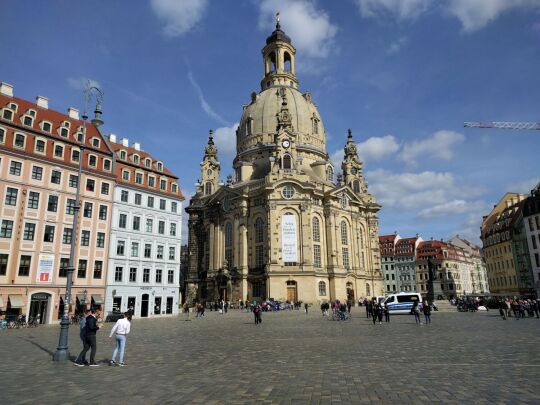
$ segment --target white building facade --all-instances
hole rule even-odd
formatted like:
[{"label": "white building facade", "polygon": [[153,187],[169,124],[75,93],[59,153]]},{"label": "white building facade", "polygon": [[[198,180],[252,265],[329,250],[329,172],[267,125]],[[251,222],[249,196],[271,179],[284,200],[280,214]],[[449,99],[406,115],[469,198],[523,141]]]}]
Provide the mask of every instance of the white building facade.
[{"label": "white building facade", "polygon": [[147,317],[177,314],[181,299],[179,291],[182,206],[183,198],[176,178],[164,168],[163,163],[155,160],[141,150],[138,143],[129,148],[126,138],[117,144],[115,136],[111,134],[110,143],[117,156],[117,170],[118,182],[114,192],[106,296],[106,311],[131,311],[134,317]]}]

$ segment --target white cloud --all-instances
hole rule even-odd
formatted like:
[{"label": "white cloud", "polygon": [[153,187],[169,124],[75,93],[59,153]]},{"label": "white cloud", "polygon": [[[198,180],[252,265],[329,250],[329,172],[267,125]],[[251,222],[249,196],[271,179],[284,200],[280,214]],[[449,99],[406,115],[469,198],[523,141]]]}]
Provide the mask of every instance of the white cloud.
[{"label": "white cloud", "polygon": [[466,194],[470,199],[481,194],[485,191],[480,187],[474,187],[457,181],[453,174],[448,172],[440,172],[426,171],[418,173],[396,173],[381,169],[366,172],[370,191],[384,207],[392,208],[399,211],[410,210],[420,210],[463,198]]},{"label": "white cloud", "polygon": [[293,41],[293,45],[301,52],[309,57],[326,57],[331,51],[334,45],[333,40],[337,31],[337,26],[331,23],[329,16],[324,10],[316,8],[313,2],[306,0],[262,0],[259,4],[260,15],[259,16],[259,27],[266,31],[270,31],[274,29],[275,25],[275,14],[280,11],[281,26],[283,30],[290,36]]},{"label": "white cloud", "polygon": [[222,168],[232,167],[232,162],[236,154],[236,131],[238,127],[239,123],[236,123],[229,127],[223,127],[217,128],[214,134],[214,140],[216,145],[218,149],[218,157],[221,164]]},{"label": "white cloud", "polygon": [[393,54],[399,52],[402,48],[408,41],[407,37],[402,37],[398,39],[391,43],[387,50],[387,54]]},{"label": "white cloud", "polygon": [[426,139],[405,144],[402,152],[400,156],[402,160],[409,164],[414,165],[416,164],[418,159],[423,159],[427,158],[434,159],[450,160],[453,158],[454,154],[453,148],[465,140],[465,135],[453,131],[441,130]]},{"label": "white cloud", "polygon": [[203,16],[208,4],[208,0],[151,0],[151,5],[152,9],[158,18],[165,22],[164,33],[170,37],[177,37],[182,35],[189,31],[199,23]]},{"label": "white cloud", "polygon": [[506,188],[509,192],[522,193],[526,194],[530,193],[533,188],[538,184],[540,183],[540,177],[534,177],[532,178],[531,178],[516,182],[511,184]]},{"label": "white cloud", "polygon": [[454,200],[435,205],[421,210],[418,214],[418,218],[427,219],[446,216],[476,212],[485,208],[486,204],[481,201],[466,201],[461,199]]},{"label": "white cloud", "polygon": [[101,88],[101,87],[100,83],[92,79],[90,79],[86,77],[81,77],[77,78],[69,78],[67,79],[68,85],[72,88],[76,90],[85,90],[88,84],[91,87]]},{"label": "white cloud", "polygon": [[[379,137],[371,137],[365,141],[357,144],[357,148],[360,160],[364,162],[379,160],[395,153],[399,150],[400,146],[397,142],[395,136],[390,135]],[[340,167],[344,156],[343,149],[339,149],[331,155],[331,160],[334,164],[335,167]]]},{"label": "white cloud", "polygon": [[228,125],[228,122],[213,110],[212,108],[205,99],[204,95],[201,88],[196,81],[191,71],[188,71],[188,78],[190,83],[196,92],[200,102],[201,107],[205,112],[205,113],[218,122],[223,125]]},{"label": "white cloud", "polygon": [[425,11],[426,11],[432,0],[356,0],[356,3],[363,17],[375,17],[387,15],[391,15],[403,20],[406,19],[413,19],[417,17]]},{"label": "white cloud", "polygon": [[519,8],[540,8],[540,0],[449,0],[447,7],[448,12],[459,19],[465,31],[474,31],[482,28],[499,17],[502,13]]}]

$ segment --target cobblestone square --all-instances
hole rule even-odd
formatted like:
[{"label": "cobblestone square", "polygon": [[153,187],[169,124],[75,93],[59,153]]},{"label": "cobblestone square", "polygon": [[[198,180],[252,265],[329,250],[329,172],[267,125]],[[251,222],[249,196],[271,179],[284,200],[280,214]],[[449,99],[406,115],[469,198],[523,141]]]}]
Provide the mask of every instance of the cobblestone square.
[{"label": "cobblestone square", "polygon": [[[307,315],[302,310],[263,314],[263,324],[255,326],[252,315],[234,309],[224,316],[209,311],[204,318],[185,321],[184,317],[134,320],[127,344],[124,368],[107,366],[115,342],[107,336],[113,324],[106,324],[98,334],[97,358],[102,367],[74,367],[71,363],[55,364],[50,359],[58,339],[58,327],[39,327],[35,329],[5,330],[0,334],[2,386],[0,404],[108,403],[127,404],[181,403],[222,404],[281,403],[285,404],[376,403],[540,403],[540,353],[538,336],[540,320],[535,318],[501,320],[494,311],[483,313],[434,313],[431,325],[416,325],[412,316],[392,316],[390,324],[374,325],[366,319],[363,308],[353,308],[353,319],[348,322],[331,322],[314,309]],[[80,349],[77,326],[70,327],[70,355],[75,356]]]}]

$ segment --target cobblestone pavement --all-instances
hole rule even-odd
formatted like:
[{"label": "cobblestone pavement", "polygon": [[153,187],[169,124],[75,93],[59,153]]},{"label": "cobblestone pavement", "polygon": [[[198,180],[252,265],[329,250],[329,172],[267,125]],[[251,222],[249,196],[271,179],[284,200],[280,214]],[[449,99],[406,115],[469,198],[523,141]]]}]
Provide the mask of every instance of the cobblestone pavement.
[{"label": "cobblestone pavement", "polygon": [[[374,325],[366,319],[364,310],[354,308],[351,322],[332,322],[314,310],[307,315],[300,311],[264,313],[262,325],[254,325],[252,315],[233,310],[224,316],[209,311],[204,318],[185,321],[184,317],[134,320],[126,349],[126,368],[111,367],[106,364],[113,351],[113,340],[107,337],[113,324],[106,324],[98,334],[98,358],[102,367],[75,367],[70,363],[58,364],[51,362],[51,354],[57,344],[58,326],[44,326],[34,329],[0,331],[0,404],[81,404],[85,402],[96,404],[177,404],[312,403],[319,404],[342,403],[540,403],[540,347],[539,343],[540,319],[502,320],[493,313],[434,313],[432,325],[417,326],[410,315],[392,316],[390,324]],[[70,327],[70,344],[73,357],[80,349],[76,327]]]}]

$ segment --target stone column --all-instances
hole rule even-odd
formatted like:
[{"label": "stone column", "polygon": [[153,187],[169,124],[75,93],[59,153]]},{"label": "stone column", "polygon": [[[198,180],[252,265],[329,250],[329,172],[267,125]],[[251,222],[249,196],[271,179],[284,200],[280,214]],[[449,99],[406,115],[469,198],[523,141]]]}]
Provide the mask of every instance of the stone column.
[{"label": "stone column", "polygon": [[215,249],[215,228],[213,223],[210,223],[208,234],[209,254],[209,271],[214,271],[215,269],[215,263],[214,259]]},{"label": "stone column", "polygon": [[242,276],[242,300],[245,301],[247,300],[248,292],[248,284],[247,280],[248,270],[248,249],[247,228],[246,224],[240,224],[240,235],[239,252],[240,250],[239,259],[239,269]]}]

